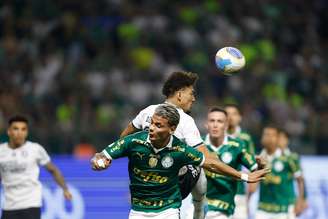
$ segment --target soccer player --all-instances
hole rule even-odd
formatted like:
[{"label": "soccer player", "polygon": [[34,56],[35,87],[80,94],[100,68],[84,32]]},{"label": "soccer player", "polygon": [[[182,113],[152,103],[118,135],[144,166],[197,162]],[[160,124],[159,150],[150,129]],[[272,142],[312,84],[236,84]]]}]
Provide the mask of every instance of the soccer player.
[{"label": "soccer player", "polygon": [[288,191],[290,192],[287,196],[290,202],[289,203],[290,205],[295,207],[295,212],[289,212],[298,216],[307,208],[307,203],[305,197],[305,187],[304,178],[301,170],[300,159],[298,154],[294,152],[291,152],[291,151],[288,146],[289,146],[289,134],[284,130],[280,129],[279,132],[278,141],[278,145],[282,151],[283,153],[287,158],[292,160],[292,163],[294,163],[298,166],[296,168],[300,171],[293,175],[296,177],[297,187],[298,185],[298,190],[302,188],[304,189],[303,193],[303,197],[299,196],[297,200],[296,197],[294,186],[294,180],[295,178],[291,178],[288,182],[289,187],[290,187]]},{"label": "soccer player", "polygon": [[[293,214],[294,209],[290,204],[288,197],[290,193],[290,186],[288,183],[294,176],[298,181],[301,176],[299,167],[294,160],[288,158],[278,146],[278,140],[279,130],[274,126],[266,126],[263,130],[261,141],[264,148],[260,155],[263,156],[267,159],[271,171],[260,184],[260,188],[258,210],[256,213],[256,219],[291,219],[295,218],[295,214]],[[299,188],[299,197],[303,197],[304,188]],[[252,184],[250,192],[254,192],[257,184]]]},{"label": "soccer player", "polygon": [[[96,170],[102,170],[108,168],[113,159],[124,157],[129,157],[129,166],[130,186],[132,210],[130,212],[129,219],[141,219],[145,218],[160,219],[179,219],[179,208],[181,204],[181,195],[178,183],[178,172],[182,166],[189,165],[201,166],[214,172],[221,173],[221,168],[217,160],[211,158],[207,158],[200,152],[193,148],[188,146],[176,137],[173,134],[179,123],[180,117],[178,110],[173,106],[169,104],[161,104],[156,107],[153,115],[150,119],[149,131],[141,131],[131,135],[122,138],[106,147],[101,153],[97,153],[92,160],[92,168]],[[268,170],[262,170],[256,173],[251,181],[259,181]],[[240,179],[240,174],[235,174],[234,179]]]},{"label": "soccer player", "polygon": [[[164,83],[162,90],[163,95],[166,97],[165,103],[168,103],[176,107],[180,115],[180,122],[177,127],[174,134],[177,137],[188,145],[204,153],[205,157],[207,157],[207,151],[194,120],[188,113],[190,112],[192,105],[195,100],[194,91],[194,86],[198,78],[197,74],[189,72],[173,72]],[[204,219],[206,211],[206,178],[204,173],[200,168],[189,165],[182,168],[180,172],[180,178],[179,183],[183,199],[185,199],[183,203],[183,209],[193,209],[189,200],[185,198],[192,192],[194,207],[194,213],[193,217],[196,219]],[[155,110],[158,105],[150,105],[144,109],[132,120],[121,134],[122,137],[138,131],[148,129],[151,121],[151,118]],[[237,174],[237,171],[221,162],[221,171],[225,174]],[[184,212],[188,212],[191,210],[187,210]],[[248,176],[243,174],[246,178]]]},{"label": "soccer player", "polygon": [[[208,133],[205,139],[205,143],[210,153],[211,153],[218,157],[224,163],[236,169],[240,169],[241,164],[252,171],[257,170],[258,166],[254,155],[248,153],[245,147],[244,142],[237,138],[233,138],[226,134],[228,123],[228,115],[226,111],[218,107],[214,107],[209,110],[205,126],[208,131]],[[228,219],[233,215],[235,208],[235,197],[238,186],[238,182],[230,177],[224,176],[205,170],[207,181],[207,191],[208,207],[209,209],[206,216],[207,219]],[[248,215],[244,215],[245,219]]]},{"label": "soccer player", "polygon": [[64,179],[61,173],[51,161],[49,156],[43,147],[37,143],[31,142],[26,140],[28,133],[28,120],[23,116],[15,116],[9,119],[7,133],[9,137],[9,141],[0,145],[0,169],[1,181],[4,193],[4,200],[2,214],[2,219],[41,219],[41,205],[42,203],[41,184],[38,178],[40,170],[39,166],[43,166],[51,173],[58,185],[62,188],[66,199],[70,200],[72,196],[67,187]]},{"label": "soccer player", "polygon": [[[228,122],[229,120],[228,128],[227,132],[231,137],[238,138],[245,144],[246,151],[250,154],[255,154],[255,147],[251,136],[246,131],[242,129],[240,125],[242,120],[242,116],[240,110],[237,105],[233,104],[228,104],[224,107],[228,115]],[[235,197],[235,203],[236,205],[234,213],[232,217],[234,219],[244,219],[248,218],[248,199],[246,193],[246,187],[245,183],[241,182],[238,182],[238,185],[237,194]]]}]

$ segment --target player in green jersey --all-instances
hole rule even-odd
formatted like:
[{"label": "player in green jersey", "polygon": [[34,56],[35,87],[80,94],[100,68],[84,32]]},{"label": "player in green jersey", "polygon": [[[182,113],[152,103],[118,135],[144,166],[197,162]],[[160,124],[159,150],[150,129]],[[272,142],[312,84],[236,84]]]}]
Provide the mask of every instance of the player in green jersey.
[{"label": "player in green jersey", "polygon": [[[181,195],[178,183],[179,179],[178,174],[180,168],[185,165],[194,165],[203,167],[217,173],[221,173],[220,168],[216,159],[207,158],[200,152],[187,145],[173,135],[180,118],[179,114],[175,107],[169,104],[162,104],[155,108],[148,131],[142,131],[122,138],[106,147],[101,153],[97,153],[92,160],[92,168],[95,170],[102,170],[108,168],[112,160],[122,157],[129,157],[129,169],[131,200],[132,207],[129,217],[131,219],[141,219],[145,218],[162,219],[179,219],[179,208],[181,204]],[[268,171],[266,168],[250,175],[248,181],[260,181]],[[233,178],[237,179],[241,178],[240,174],[236,174]]]},{"label": "player in green jersey", "polygon": [[[297,177],[300,170],[294,160],[288,158],[278,146],[278,140],[279,130],[274,126],[266,126],[263,130],[261,141],[262,145],[264,148],[260,155],[267,159],[268,165],[271,169],[271,171],[260,184],[258,210],[256,213],[256,219],[292,219],[296,216],[290,212],[295,211],[290,204],[290,200],[288,198],[291,189],[288,183],[292,178]],[[252,184],[250,191],[254,192],[257,184]],[[303,187],[299,190],[301,198],[303,196]]]},{"label": "player in green jersey", "polygon": [[[248,153],[245,147],[244,142],[237,138],[234,138],[226,134],[226,132],[228,125],[228,115],[226,111],[217,107],[212,107],[209,111],[205,125],[208,131],[208,134],[205,139],[205,143],[210,153],[219,158],[223,162],[236,169],[240,169],[241,164],[242,165],[253,171],[257,169],[258,165],[256,161],[255,156]],[[229,177],[214,173],[210,171],[205,171],[207,179],[207,197],[209,210],[206,217],[208,219],[226,219],[231,218],[235,208],[235,199],[234,201],[238,186],[238,182]]]},{"label": "player in green jersey", "polygon": [[[297,167],[295,168],[299,170],[299,171],[295,173],[294,174],[294,178],[289,178],[291,179],[287,182],[290,188],[288,191],[291,193],[286,197],[288,197],[290,205],[294,206],[295,208],[295,212],[291,212],[292,214],[296,214],[298,217],[307,207],[307,203],[305,197],[305,185],[300,163],[300,158],[298,154],[294,152],[291,152],[291,151],[288,146],[289,146],[289,134],[284,130],[280,129],[279,132],[278,141],[278,145],[282,151],[284,155],[288,157],[288,159],[291,159],[293,163],[295,163]],[[298,196],[297,200],[294,185],[294,180],[296,177],[296,181],[298,190],[303,188],[303,196]]]},{"label": "player in green jersey", "polygon": [[[252,155],[255,154],[255,146],[251,136],[246,131],[242,129],[240,125],[242,120],[242,116],[240,110],[237,105],[233,104],[227,104],[226,106],[225,104],[225,109],[228,115],[228,126],[227,133],[231,136],[235,138],[239,138],[243,142],[248,153]],[[246,184],[242,182],[238,182],[238,186],[237,193],[235,197],[235,202],[236,206],[235,208],[234,215],[231,217],[234,219],[244,219],[248,218],[248,199],[246,193]]]}]

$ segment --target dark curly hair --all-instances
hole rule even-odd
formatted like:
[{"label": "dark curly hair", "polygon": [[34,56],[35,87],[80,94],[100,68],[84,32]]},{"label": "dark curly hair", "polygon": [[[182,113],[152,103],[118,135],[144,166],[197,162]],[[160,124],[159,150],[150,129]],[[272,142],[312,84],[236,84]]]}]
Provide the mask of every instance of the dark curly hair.
[{"label": "dark curly hair", "polygon": [[167,97],[171,97],[177,91],[183,88],[191,86],[195,84],[198,79],[198,75],[196,73],[188,72],[173,72],[165,82],[162,89],[162,94],[166,96]]}]

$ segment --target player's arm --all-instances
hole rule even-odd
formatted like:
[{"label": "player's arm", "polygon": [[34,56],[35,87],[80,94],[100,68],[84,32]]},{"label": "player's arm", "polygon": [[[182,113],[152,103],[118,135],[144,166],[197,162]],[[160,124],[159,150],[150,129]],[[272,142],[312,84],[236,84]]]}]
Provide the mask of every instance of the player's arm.
[{"label": "player's arm", "polygon": [[205,161],[202,167],[212,172],[218,173],[219,174],[223,174],[232,177],[237,180],[242,180],[250,183],[257,182],[263,179],[266,174],[270,172],[270,170],[266,168],[264,169],[258,170],[247,174],[240,171],[238,171],[231,167],[225,164],[217,159],[213,159],[212,157],[205,157]]},{"label": "player's arm", "polygon": [[129,151],[130,143],[131,139],[129,137],[125,137],[125,138],[117,140],[106,147],[102,152],[98,153],[95,154],[91,160],[91,165],[92,169],[97,171],[107,169],[110,165],[113,159],[117,159],[118,158],[127,156]]},{"label": "player's arm", "polygon": [[298,192],[298,196],[295,205],[295,213],[298,217],[304,210],[305,200],[304,196],[305,196],[304,192],[305,188],[304,178],[301,170],[300,161],[298,155],[291,155],[291,157],[289,157],[289,164],[292,171],[297,184]]},{"label": "player's arm", "polygon": [[50,161],[45,166],[45,167],[47,170],[53,177],[57,184],[62,188],[64,193],[64,197],[68,200],[71,200],[72,198],[72,196],[67,186],[64,178],[59,169]]},{"label": "player's arm", "polygon": [[121,132],[120,136],[121,138],[134,133],[140,131],[140,129],[138,129],[131,123],[133,122],[130,122],[125,129]]}]

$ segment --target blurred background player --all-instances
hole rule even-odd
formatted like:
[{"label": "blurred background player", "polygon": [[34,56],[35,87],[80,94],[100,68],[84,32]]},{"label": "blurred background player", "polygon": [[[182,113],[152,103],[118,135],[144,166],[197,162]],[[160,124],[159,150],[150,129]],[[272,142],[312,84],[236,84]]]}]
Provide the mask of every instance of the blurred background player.
[{"label": "blurred background player", "polygon": [[[256,219],[294,219],[295,217],[294,207],[290,203],[289,195],[291,194],[291,189],[289,182],[295,177],[299,182],[298,197],[303,199],[304,186],[301,179],[301,170],[294,160],[288,158],[278,146],[278,141],[279,131],[277,127],[273,126],[266,126],[263,130],[261,141],[263,148],[261,155],[267,159],[268,165],[271,169],[271,171],[260,184],[258,209],[256,213]],[[254,192],[258,184],[250,184],[250,192]]]},{"label": "blurred background player", "polygon": [[[166,98],[165,102],[176,107],[180,115],[180,122],[175,131],[174,135],[191,146],[204,153],[205,157],[207,157],[207,151],[194,120],[191,116],[187,114],[190,110],[195,100],[194,89],[195,84],[198,79],[198,75],[190,72],[173,72],[164,83],[162,91]],[[181,169],[180,174],[180,181],[179,183],[182,196],[184,200],[182,206],[182,218],[189,218],[202,219],[205,217],[206,209],[206,200],[205,196],[206,192],[206,178],[204,173],[201,168],[195,167],[190,165]],[[142,130],[148,129],[150,125],[152,115],[158,105],[151,105],[139,112],[139,114],[128,125],[122,133],[120,137]],[[239,172],[221,162],[221,171],[225,174],[237,174]],[[191,191],[194,205],[194,210],[190,199],[185,199],[190,193]],[[194,211],[194,215],[192,216],[192,211]]]},{"label": "blurred background player", "polygon": [[[233,104],[225,104],[225,110],[228,116],[228,127],[227,132],[231,137],[238,138],[244,143],[247,153],[254,155],[255,153],[255,146],[251,136],[244,130],[241,127],[242,116],[240,110],[237,105]],[[235,203],[236,205],[234,213],[232,217],[234,219],[244,219],[248,218],[248,199],[246,193],[246,189],[247,185],[242,182],[238,182],[238,186],[237,193],[235,197]],[[241,168],[241,166],[238,167]]]},{"label": "blurred background player", "polygon": [[[205,143],[210,153],[218,157],[223,162],[236,169],[241,169],[240,165],[242,165],[253,171],[259,168],[254,155],[248,153],[243,142],[238,138],[233,138],[225,133],[228,126],[228,116],[226,111],[218,107],[214,107],[209,110],[205,126],[208,132],[205,139]],[[207,195],[209,211],[206,216],[207,219],[228,219],[233,215],[235,208],[235,197],[239,183],[230,177],[220,175],[206,170],[207,184]],[[248,215],[242,215],[246,218]]]},{"label": "blurred background player", "polygon": [[41,195],[42,188],[39,179],[40,166],[44,166],[54,178],[58,185],[62,188],[66,199],[71,200],[72,196],[61,173],[51,161],[49,156],[43,147],[37,143],[26,140],[28,133],[28,120],[23,116],[17,115],[9,119],[9,126],[7,130],[9,141],[0,145],[0,169],[1,181],[4,193],[4,199],[2,215],[1,219],[40,219],[41,217],[42,193]]},{"label": "blurred background player", "polygon": [[295,164],[300,171],[296,174],[293,175],[297,178],[296,182],[297,182],[298,189],[304,188],[303,195],[303,197],[298,196],[298,199],[296,199],[295,187],[294,180],[295,182],[294,178],[291,177],[288,183],[290,187],[288,196],[287,196],[290,201],[289,204],[295,207],[295,212],[296,216],[299,216],[307,207],[307,203],[305,197],[305,182],[303,174],[301,168],[300,159],[299,155],[295,152],[292,152],[289,147],[289,135],[286,130],[280,129],[279,132],[278,141],[278,145],[279,147],[287,158],[292,160],[292,163],[296,163]]},{"label": "blurred background player", "polygon": [[[151,218],[156,219],[180,219],[179,207],[181,206],[181,195],[178,183],[179,178],[178,174],[181,167],[190,164],[197,166],[201,166],[216,173],[221,173],[221,165],[216,159],[205,157],[203,153],[187,145],[173,135],[179,123],[180,118],[180,114],[176,108],[170,104],[161,104],[156,107],[151,119],[148,131],[142,131],[122,138],[111,144],[100,153],[96,154],[92,162],[93,169],[100,170],[108,168],[112,159],[123,157],[129,157],[129,166],[130,184],[132,209],[128,218],[133,219]],[[268,170],[260,170],[254,176],[254,181],[259,181]],[[238,173],[234,178],[239,179]],[[100,160],[103,164],[99,165]]]}]

